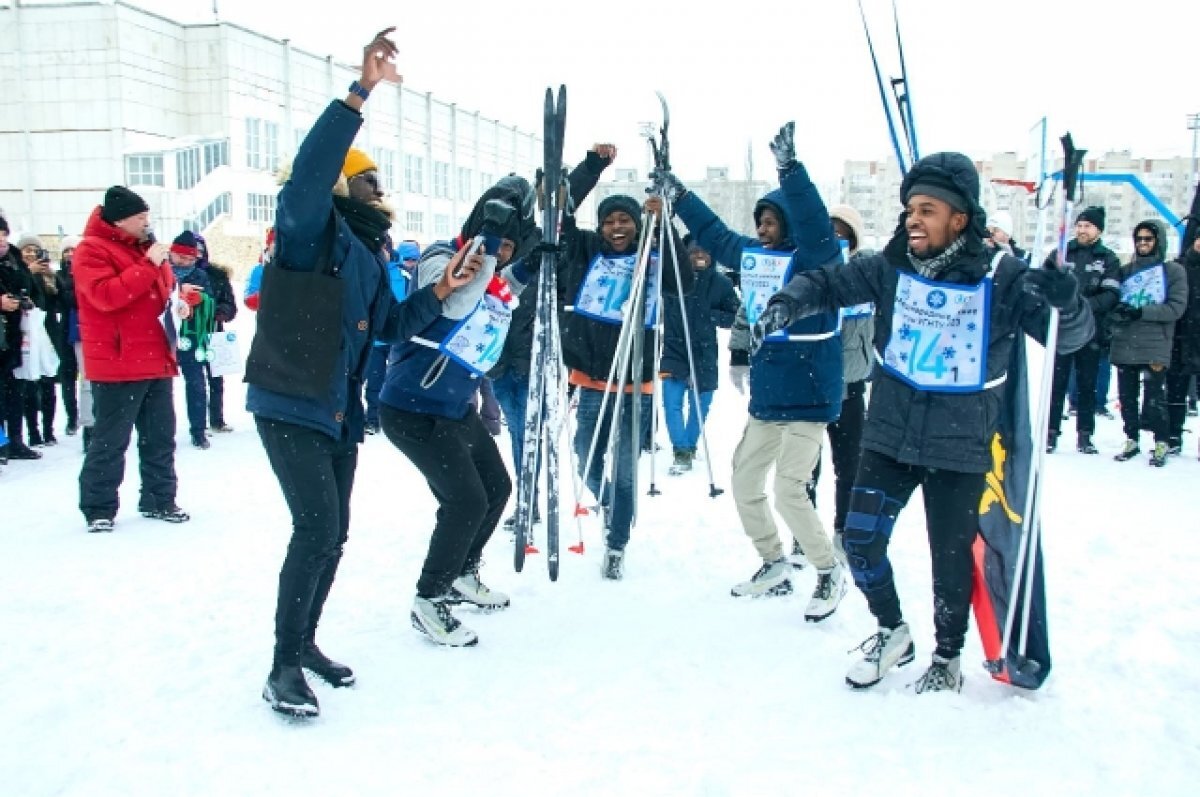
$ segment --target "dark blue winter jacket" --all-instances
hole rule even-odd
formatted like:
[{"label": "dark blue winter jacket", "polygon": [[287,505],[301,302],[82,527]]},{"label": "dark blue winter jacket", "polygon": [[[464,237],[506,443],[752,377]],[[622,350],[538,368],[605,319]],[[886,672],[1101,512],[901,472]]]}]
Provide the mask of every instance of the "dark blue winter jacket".
[{"label": "dark blue winter jacket", "polygon": [[363,440],[364,430],[362,384],[369,346],[374,339],[394,341],[406,339],[430,324],[439,315],[442,305],[430,286],[414,292],[405,303],[397,304],[389,287],[384,251],[374,251],[353,234],[345,219],[334,208],[332,190],[338,180],[346,154],[363,120],[361,115],[341,101],[333,101],[315,122],[295,158],[291,176],[281,190],[277,201],[275,266],[304,271],[316,270],[320,254],[328,251],[343,282],[341,350],[327,394],[320,399],[282,394],[252,384],[247,386],[247,409],[256,416],[312,428],[337,439]]},{"label": "dark blue winter jacket", "polygon": [[660,372],[675,379],[688,380],[690,373],[686,338],[690,337],[698,389],[701,393],[715,391],[718,385],[718,362],[719,350],[716,327],[729,328],[733,324],[740,302],[730,280],[712,266],[695,272],[695,282],[692,292],[683,298],[688,326],[686,337],[678,297],[664,297],[665,316],[663,351],[660,363]]},{"label": "dark blue winter jacket", "polygon": [[[843,386],[841,339],[837,336],[838,318],[836,312],[825,312],[799,320],[786,330],[788,335],[819,337],[815,340],[767,342],[751,359],[749,415],[761,421],[795,421],[832,422],[840,416]],[[763,201],[773,207],[786,224],[789,240],[785,250],[793,247],[791,275],[841,261],[840,249],[826,208],[803,166],[799,165],[781,179],[781,188],[767,194]],[[676,212],[696,241],[718,261],[740,270],[744,249],[761,247],[758,241],[731,230],[691,191],[675,205]]]},{"label": "dark blue winter jacket", "polygon": [[[480,387],[480,376],[447,356],[436,347],[460,324],[469,311],[460,308],[463,317],[452,318],[448,307],[410,339],[396,343],[389,353],[387,373],[380,397],[381,404],[403,411],[436,415],[456,420],[464,418],[471,409],[471,401]],[[442,241],[431,245],[422,255],[416,278],[418,284],[428,282],[443,271],[446,264],[462,244],[461,238],[452,242]],[[521,260],[501,272],[515,294],[521,294],[532,275],[527,272]],[[457,292],[463,300],[473,296],[470,306],[481,297],[494,272],[485,268],[475,280]]]}]

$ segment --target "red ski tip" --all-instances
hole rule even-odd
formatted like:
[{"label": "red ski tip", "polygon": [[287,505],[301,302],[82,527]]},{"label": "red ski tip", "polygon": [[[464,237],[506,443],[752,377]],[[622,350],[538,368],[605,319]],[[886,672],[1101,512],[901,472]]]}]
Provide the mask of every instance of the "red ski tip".
[{"label": "red ski tip", "polygon": [[580,555],[584,555],[584,545],[581,541],[579,544],[575,545],[569,546],[569,551]]},{"label": "red ski tip", "polygon": [[538,554],[539,550],[535,546],[531,544],[527,544],[525,550],[526,555]]},{"label": "red ski tip", "polygon": [[574,517],[585,517],[589,515],[589,511],[586,507],[581,504],[577,504],[574,511]]}]

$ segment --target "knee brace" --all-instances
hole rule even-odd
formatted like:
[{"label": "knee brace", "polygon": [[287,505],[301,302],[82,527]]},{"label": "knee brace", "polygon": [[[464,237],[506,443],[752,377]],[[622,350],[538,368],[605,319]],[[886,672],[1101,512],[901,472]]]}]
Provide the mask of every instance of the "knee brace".
[{"label": "knee brace", "polygon": [[887,548],[896,518],[903,504],[879,490],[855,487],[852,491],[845,523],[843,543],[854,580],[861,590],[868,592],[890,583],[892,574],[890,563],[887,558]]}]

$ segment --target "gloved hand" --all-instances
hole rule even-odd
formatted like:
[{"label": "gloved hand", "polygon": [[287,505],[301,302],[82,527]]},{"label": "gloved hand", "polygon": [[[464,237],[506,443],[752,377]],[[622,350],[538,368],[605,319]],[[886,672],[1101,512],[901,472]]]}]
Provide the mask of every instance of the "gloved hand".
[{"label": "gloved hand", "polygon": [[1111,314],[1114,321],[1118,323],[1130,323],[1141,319],[1143,310],[1123,302],[1117,305],[1112,309]]},{"label": "gloved hand", "polygon": [[745,395],[748,382],[750,370],[750,366],[744,365],[731,365],[728,371],[728,375],[736,390],[741,394]]},{"label": "gloved hand", "polygon": [[792,171],[797,164],[794,141],[795,121],[790,121],[781,127],[769,146],[775,158],[777,168],[782,176]]},{"label": "gloved hand", "polygon": [[787,302],[776,298],[771,301],[751,329],[751,352],[756,353],[768,336],[789,326],[792,321],[792,310]]},{"label": "gloved hand", "polygon": [[687,189],[671,171],[655,170],[650,172],[652,183],[651,187],[647,189],[647,194],[660,194],[673,205],[686,194]]},{"label": "gloved hand", "polygon": [[1074,276],[1071,272],[1053,268],[1035,268],[1026,271],[1022,287],[1026,292],[1043,298],[1053,306],[1061,310],[1070,306],[1075,300],[1078,290],[1078,285]]},{"label": "gloved hand", "polygon": [[180,297],[189,307],[194,307],[202,301],[203,297],[203,289],[193,284],[181,284],[179,290]]}]

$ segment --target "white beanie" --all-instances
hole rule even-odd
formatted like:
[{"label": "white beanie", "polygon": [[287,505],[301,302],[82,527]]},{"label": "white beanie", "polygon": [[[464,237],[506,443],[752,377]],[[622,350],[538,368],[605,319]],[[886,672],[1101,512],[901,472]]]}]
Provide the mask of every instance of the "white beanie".
[{"label": "white beanie", "polygon": [[82,240],[80,236],[72,235],[65,235],[60,242],[60,251],[64,251],[70,249],[74,249],[78,247]]},{"label": "white beanie", "polygon": [[986,227],[990,229],[996,228],[1011,236],[1013,232],[1014,225],[1012,216],[1008,211],[999,210],[989,215],[986,222]]}]

